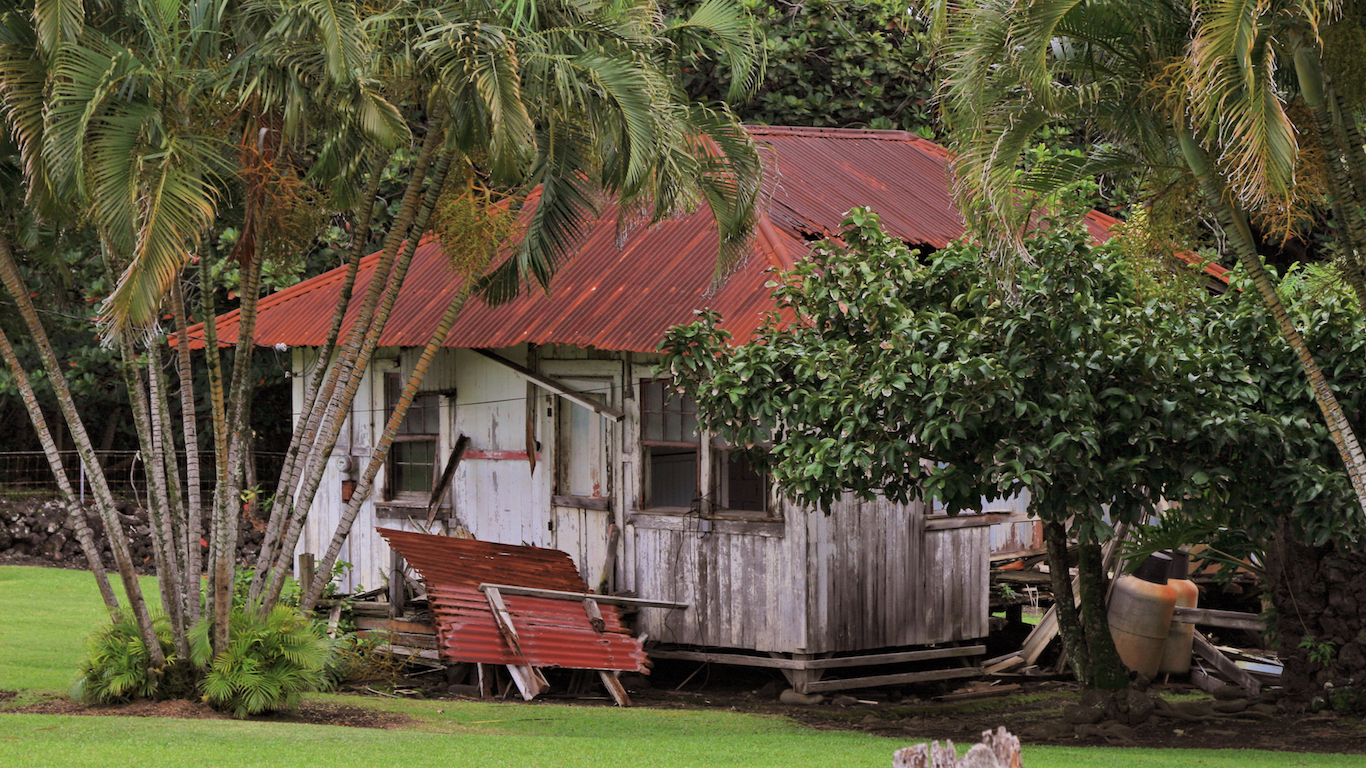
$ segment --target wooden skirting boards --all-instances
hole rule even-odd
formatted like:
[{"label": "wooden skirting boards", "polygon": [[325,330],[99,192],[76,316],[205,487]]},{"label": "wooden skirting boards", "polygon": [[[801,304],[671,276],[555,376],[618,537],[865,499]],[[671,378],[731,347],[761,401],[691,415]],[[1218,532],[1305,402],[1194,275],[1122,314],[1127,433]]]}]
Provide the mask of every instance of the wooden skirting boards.
[{"label": "wooden skirting boards", "polygon": [[[985,653],[985,645],[964,645],[838,657],[809,654],[771,654],[767,657],[733,652],[716,652],[681,649],[655,648],[648,651],[653,658],[693,661],[777,669],[783,672],[797,693],[816,693],[983,675],[983,669],[969,659]],[[827,680],[820,679],[827,670],[866,668],[934,660],[957,660],[961,666]]]}]

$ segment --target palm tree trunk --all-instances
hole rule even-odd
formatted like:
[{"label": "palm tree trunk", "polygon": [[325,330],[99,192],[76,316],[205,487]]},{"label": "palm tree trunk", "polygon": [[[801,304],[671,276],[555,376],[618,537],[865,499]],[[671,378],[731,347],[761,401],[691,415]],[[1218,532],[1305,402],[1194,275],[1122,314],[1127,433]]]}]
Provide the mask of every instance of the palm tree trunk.
[{"label": "palm tree trunk", "polygon": [[14,299],[34,341],[63,415],[91,484],[97,508],[105,525],[112,555],[124,586],[130,609],[148,650],[151,669],[158,670],[166,663],[151,620],[133,564],[127,540],[103,471],[96,458],[92,444],[76,409],[62,369],[13,257],[7,238],[0,232],[0,278]]},{"label": "palm tree trunk", "polygon": [[[185,634],[192,623],[190,619],[190,589],[187,566],[189,551],[177,453],[170,417],[168,384],[160,354],[164,337],[158,333],[149,340],[149,380],[154,446],[160,453],[164,471],[166,523],[165,534],[169,537],[166,544],[171,567],[175,573],[174,586],[181,631],[176,633],[178,647],[180,634]],[[188,638],[184,648],[177,648],[178,652],[188,652]]]},{"label": "palm tree trunk", "polygon": [[212,646],[216,655],[227,648],[239,523],[240,495],[243,472],[242,464],[250,412],[252,354],[254,350],[254,332],[260,293],[263,253],[257,252],[244,268],[240,295],[238,336],[234,355],[233,376],[229,392],[227,471],[227,484],[216,488],[214,505],[216,522],[214,534],[216,538],[214,572],[215,607]]},{"label": "palm tree trunk", "polygon": [[192,625],[199,620],[201,611],[200,585],[203,568],[200,543],[203,533],[201,481],[200,473],[196,409],[185,303],[180,279],[172,283],[171,301],[177,337],[177,365],[182,413],[182,426],[186,457],[186,515],[184,528],[185,548],[185,583],[189,613],[188,622]]},{"label": "palm tree trunk", "polygon": [[28,376],[2,329],[0,329],[0,354],[7,363],[57,482],[70,511],[73,527],[90,569],[96,580],[101,596],[113,616],[120,612],[120,605],[110,583],[101,559],[99,547],[95,545],[92,532],[86,520],[84,508],[78,504],[75,493],[66,474],[62,460],[45,420]]},{"label": "palm tree trunk", "polygon": [[378,307],[370,330],[366,335],[362,348],[349,364],[352,372],[345,388],[328,412],[330,422],[325,422],[323,448],[315,455],[320,461],[311,471],[296,503],[296,512],[292,518],[268,587],[269,601],[273,604],[282,588],[286,572],[290,570],[292,555],[323,474],[327,458],[331,456],[344,421],[375,350],[382,330],[393,307],[411,261],[444,184],[452,159],[449,151],[441,153],[433,168],[429,185],[389,284]]},{"label": "palm tree trunk", "polygon": [[1360,507],[1366,514],[1366,459],[1342,408],[1302,336],[1294,326],[1273,282],[1264,267],[1255,247],[1255,240],[1243,212],[1234,205],[1216,180],[1204,152],[1188,129],[1178,128],[1178,136],[1184,156],[1224,229],[1239,261],[1248,272],[1257,291],[1281,334],[1299,359],[1352,484]]},{"label": "palm tree trunk", "polygon": [[425,346],[386,425],[381,437],[373,450],[371,458],[341,517],[321,563],[316,569],[313,583],[306,586],[301,609],[306,612],[312,610],[323,589],[330,580],[333,567],[361,506],[371,492],[374,480],[386,460],[393,441],[415,397],[433,358],[446,339],[474,289],[477,279],[483,272],[488,260],[476,265],[464,279],[462,284],[446,310],[432,337]]},{"label": "palm tree trunk", "polygon": [[1366,190],[1354,190],[1353,176],[1347,168],[1351,150],[1345,149],[1346,133],[1335,121],[1328,97],[1329,84],[1325,79],[1317,49],[1302,34],[1295,38],[1293,57],[1302,97],[1314,120],[1317,138],[1328,169],[1328,196],[1331,208],[1339,227],[1338,239],[1343,251],[1341,262],[1343,276],[1357,295],[1359,306],[1366,312],[1366,274],[1363,270],[1363,260],[1366,256],[1366,214],[1360,207],[1359,192]]},{"label": "palm tree trunk", "polygon": [[[216,567],[218,562],[217,549],[220,539],[218,532],[219,524],[218,489],[228,486],[228,442],[221,359],[218,347],[214,303],[214,289],[210,269],[210,260],[207,254],[200,256],[201,303],[204,322],[206,363],[208,375],[211,421],[214,443],[215,467],[215,491],[210,509],[209,534],[209,581],[206,593],[206,616],[217,616],[217,597],[219,593]],[[212,253],[214,249],[209,245],[208,250]]]},{"label": "palm tree trunk", "polygon": [[[318,360],[312,373],[306,381],[299,413],[303,415],[313,413],[320,390],[327,373],[346,312],[349,307],[360,262],[368,244],[373,219],[374,201],[382,181],[382,173],[390,155],[381,154],[372,165],[371,172],[362,200],[356,228],[354,232],[342,287],[325,342],[319,352]],[[309,453],[304,448],[303,436],[306,431],[301,423],[294,429],[272,503],[272,510],[257,559],[251,590],[253,596],[258,595],[264,583],[265,575],[276,557],[276,548],[285,515],[275,513],[278,504],[285,503],[280,509],[293,510],[293,505],[287,503],[298,481],[299,473]]]},{"label": "palm tree trunk", "polygon": [[166,500],[164,452],[160,443],[160,429],[150,410],[135,351],[129,336],[134,331],[124,330],[117,339],[122,357],[122,368],[135,427],[147,471],[149,528],[163,609],[171,621],[172,633],[177,643],[177,652],[187,659],[188,642],[180,609],[180,591],[175,560],[173,528]]},{"label": "palm tree trunk", "polygon": [[[283,586],[284,573],[292,564],[292,555],[305,517],[315,495],[345,418],[348,413],[378,339],[435,202],[451,158],[449,152],[438,152],[443,128],[438,123],[430,128],[403,202],[387,237],[375,274],[371,279],[362,308],[347,336],[347,342],[319,394],[303,439],[310,448],[309,460],[298,489],[290,494],[291,513],[267,584],[265,606],[274,605]],[[421,193],[421,181],[429,169],[433,170],[431,184],[425,196]]]}]

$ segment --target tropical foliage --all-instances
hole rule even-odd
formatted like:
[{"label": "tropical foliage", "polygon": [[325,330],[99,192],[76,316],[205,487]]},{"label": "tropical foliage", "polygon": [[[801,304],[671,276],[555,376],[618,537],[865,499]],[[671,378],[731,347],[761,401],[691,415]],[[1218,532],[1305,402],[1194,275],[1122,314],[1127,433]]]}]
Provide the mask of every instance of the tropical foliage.
[{"label": "tropical foliage", "polygon": [[[1366,460],[1353,429],[1300,329],[1289,320],[1273,276],[1263,266],[1256,230],[1286,233],[1314,220],[1303,211],[1314,205],[1332,209],[1339,268],[1350,285],[1360,283],[1363,228],[1359,224],[1366,165],[1356,113],[1360,97],[1333,90],[1331,66],[1344,60],[1322,44],[1360,37],[1335,32],[1360,29],[1362,15],[1345,11],[1342,3],[1279,2],[1251,4],[1229,0],[1191,6],[1162,0],[1088,3],[967,1],[923,3],[938,37],[944,69],[941,91],[945,117],[954,137],[960,198],[978,230],[994,238],[1008,267],[1038,198],[1019,191],[1043,193],[1073,179],[1103,172],[1144,173],[1149,200],[1184,192],[1204,208],[1299,358],[1366,516]],[[1080,125],[1097,143],[1092,153],[1034,168],[1022,183],[1015,177],[1022,158],[1041,129],[1062,121]],[[1298,109],[1310,112],[1317,148],[1299,146],[1292,117]],[[1188,204],[1157,206],[1189,220]],[[1295,82],[1275,75],[1293,67]]]},{"label": "tropical foliage", "polygon": [[[1217,473],[1202,462],[1207,450],[1257,431],[1275,433],[1224,393],[1224,384],[1244,377],[1230,354],[1202,349],[1196,323],[1161,291],[1142,299],[1129,266],[1113,249],[1093,249],[1085,232],[1063,221],[1049,222],[1023,241],[1031,262],[1020,267],[1010,295],[997,291],[983,244],[965,242],[923,256],[883,233],[875,215],[856,209],[846,221],[840,241],[821,243],[808,260],[781,277],[775,294],[790,323],[774,318],[751,340],[732,349],[714,314],[668,335],[665,366],[698,402],[704,426],[741,445],[772,444],[753,458],[767,464],[778,487],[795,499],[827,506],[845,493],[940,504],[950,513],[980,508],[981,501],[1029,492],[1030,510],[1044,521],[1061,627],[1078,678],[1091,686],[1117,687],[1126,680],[1108,633],[1099,543],[1110,537],[1116,524],[1135,523],[1154,511],[1162,499],[1218,492]],[[1080,543],[1081,615],[1073,606],[1067,551],[1069,534]]]},{"label": "tropical foliage", "polygon": [[290,707],[297,703],[302,693],[327,689],[329,681],[325,671],[331,656],[330,644],[316,622],[300,615],[292,606],[281,604],[267,611],[248,605],[235,607],[232,613],[229,646],[215,652],[209,641],[209,624],[203,621],[191,635],[192,661],[206,672],[200,684],[204,701],[239,718]]},{"label": "tropical foliage", "polygon": [[[855,2],[824,0],[794,4],[773,0],[744,0],[743,5],[752,13],[765,35],[766,75],[751,98],[731,101],[732,107],[744,121],[773,125],[909,130],[931,139],[937,120],[932,112],[933,72],[930,62],[931,47],[923,21],[907,13],[905,4],[883,0],[859,0]],[[688,63],[684,81],[690,95],[710,99],[722,96],[728,74],[711,61],[696,58]]]},{"label": "tropical foliage", "polygon": [[[52,228],[91,232],[110,291],[101,308],[104,333],[118,354],[141,452],[147,458],[158,582],[177,657],[208,665],[210,657],[189,647],[188,630],[207,612],[207,647],[220,654],[234,648],[233,592],[239,511],[254,380],[252,334],[265,275],[290,272],[289,257],[343,220],[349,276],[320,359],[336,362],[307,372],[301,416],[273,500],[264,543],[247,591],[265,620],[280,600],[303,521],[413,255],[448,178],[461,179],[466,192],[521,216],[521,233],[509,251],[486,249],[442,327],[446,329],[475,290],[496,302],[529,287],[545,288],[588,217],[611,195],[627,217],[653,220],[705,203],[722,232],[718,275],[739,255],[753,225],[759,178],[758,155],[728,109],[686,100],[679,81],[678,56],[717,56],[734,78],[727,95],[738,99],[754,84],[759,56],[749,19],[727,0],[708,0],[686,16],[666,21],[647,0],[613,4],[464,2],[431,5],[259,0],[240,6],[135,3],[0,5],[0,112],[16,142],[4,163],[21,167],[29,206]],[[0,268],[88,475],[152,670],[166,662],[150,613],[140,594],[109,491],[54,349],[6,230],[0,230]],[[0,342],[59,483],[64,483],[60,456],[22,364],[6,338]],[[228,361],[219,352],[215,323],[217,287],[235,271],[241,331]],[[383,253],[350,332],[339,332],[359,260],[378,240]],[[216,467],[212,500],[199,498],[200,410],[207,412]],[[188,327],[195,292],[198,301],[208,385],[195,390]],[[403,176],[397,205],[388,205],[381,190],[397,155]],[[424,375],[419,369],[391,421],[400,421]],[[237,672],[223,671],[212,694],[226,702]],[[383,463],[391,435],[377,445],[370,467]],[[201,604],[199,579],[209,575],[208,604]],[[324,584],[306,591],[305,606],[315,602]],[[335,533],[343,540],[354,514]],[[330,574],[333,551],[318,573]],[[86,547],[98,570],[98,549]]]}]

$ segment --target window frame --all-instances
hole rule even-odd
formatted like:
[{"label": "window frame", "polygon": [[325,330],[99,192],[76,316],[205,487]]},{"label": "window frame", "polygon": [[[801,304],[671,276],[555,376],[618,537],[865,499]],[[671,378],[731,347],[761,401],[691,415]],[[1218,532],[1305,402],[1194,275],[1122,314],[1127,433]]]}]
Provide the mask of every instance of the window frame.
[{"label": "window frame", "polygon": [[[641,455],[640,490],[642,510],[660,512],[697,511],[699,490],[704,487],[703,467],[705,461],[700,430],[696,429],[697,439],[692,441],[659,439],[655,440],[646,439],[650,414],[658,414],[665,419],[670,410],[664,407],[672,397],[678,397],[681,403],[690,399],[673,391],[667,380],[654,378],[641,378],[637,381],[639,398],[638,441]],[[653,472],[654,458],[652,448],[678,449],[686,453],[690,448],[694,456],[693,500],[686,505],[664,505],[655,502],[653,490],[654,481]],[[646,388],[660,386],[660,410],[646,409]],[[665,436],[666,425],[660,424],[661,439]],[[692,411],[694,426],[696,421],[696,407],[694,402]],[[679,412],[680,421],[687,412],[685,408]]]},{"label": "window frame", "polygon": [[[412,500],[428,501],[436,487],[441,470],[441,394],[418,392],[393,440],[385,460],[385,471],[383,497],[385,501]],[[395,450],[401,444],[420,443],[430,443],[432,460],[430,467],[431,487],[424,491],[396,489],[395,482],[399,474],[395,470],[396,459]],[[382,371],[382,392],[384,405],[383,414],[386,422],[403,390],[405,378],[400,371]],[[402,429],[408,422],[408,417],[412,415],[415,406],[425,411],[430,408],[436,411],[436,432],[406,432]],[[432,397],[431,405],[418,406],[419,399]]]}]

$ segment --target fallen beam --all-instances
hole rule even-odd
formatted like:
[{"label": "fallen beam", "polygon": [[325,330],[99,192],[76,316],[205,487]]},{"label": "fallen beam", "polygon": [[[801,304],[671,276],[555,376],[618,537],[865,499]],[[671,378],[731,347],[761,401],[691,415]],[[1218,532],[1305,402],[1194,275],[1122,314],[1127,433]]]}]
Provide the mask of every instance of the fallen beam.
[{"label": "fallen beam", "polygon": [[706,662],[742,666],[796,670],[829,669],[883,665],[944,658],[952,658],[982,655],[986,647],[982,645],[967,646],[925,649],[921,650],[834,658],[804,659],[763,657],[732,653],[717,653],[702,651],[656,649],[649,651],[652,658]]},{"label": "fallen beam", "polygon": [[1247,672],[1241,668],[1209,642],[1202,633],[1195,631],[1193,639],[1193,649],[1198,655],[1211,663],[1222,674],[1253,695],[1260,694],[1261,683]]},{"label": "fallen beam", "polygon": [[588,598],[600,604],[606,604],[674,609],[683,610],[688,608],[690,604],[628,597],[621,597],[591,593],[570,592],[555,590],[487,583],[480,583],[479,590],[486,593],[493,589],[504,595],[516,595],[581,602]]},{"label": "fallen beam", "polygon": [[868,688],[908,683],[981,676],[982,671],[979,667],[956,668],[845,679],[824,680],[806,683],[798,693],[813,693],[861,688]]},{"label": "fallen beam", "polygon": [[1266,621],[1256,614],[1241,612],[1185,607],[1177,607],[1173,613],[1173,622],[1261,632],[1266,630]]}]

